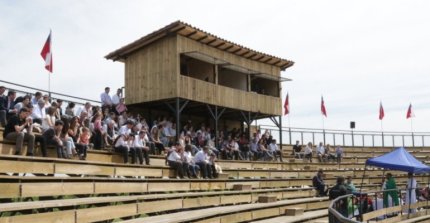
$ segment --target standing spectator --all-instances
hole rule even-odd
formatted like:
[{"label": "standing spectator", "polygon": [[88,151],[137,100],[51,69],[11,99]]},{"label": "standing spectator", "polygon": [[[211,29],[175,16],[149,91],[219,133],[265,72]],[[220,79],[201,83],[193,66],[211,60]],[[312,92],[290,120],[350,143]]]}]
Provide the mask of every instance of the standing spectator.
[{"label": "standing spectator", "polygon": [[27,152],[27,156],[32,156],[34,147],[35,139],[34,135],[29,132],[31,131],[24,131],[28,128],[32,126],[32,119],[28,117],[31,114],[27,108],[22,108],[17,115],[12,116],[9,120],[5,128],[3,133],[3,137],[8,140],[15,141],[16,143],[16,148],[15,155],[20,155],[23,145],[24,141],[28,141]]},{"label": "standing spectator", "polygon": [[38,123],[40,125],[42,125],[43,119],[45,119],[46,115],[45,102],[44,103],[43,99],[40,99],[37,104],[33,109],[31,116],[33,120],[33,122]]},{"label": "standing spectator", "polygon": [[323,178],[323,172],[321,168],[317,173],[318,174],[314,176],[312,180],[313,187],[315,187],[318,193],[317,197],[318,196],[327,196],[327,192],[326,185]]},{"label": "standing spectator", "polygon": [[34,96],[31,101],[31,103],[33,106],[34,107],[37,105],[39,100],[42,99],[42,93],[40,92],[36,92]]},{"label": "standing spectator", "polygon": [[110,94],[109,96],[110,88],[108,87],[106,87],[104,92],[100,95],[101,99],[102,107],[103,111],[105,108],[109,108],[109,110],[112,110],[112,104],[113,106],[112,100]]},{"label": "standing spectator", "polygon": [[120,102],[121,97],[122,99],[122,89],[120,88],[118,88],[116,94],[112,96],[111,101],[113,106],[116,107]]},{"label": "standing spectator", "polygon": [[336,151],[336,155],[337,163],[340,164],[342,160],[343,154],[343,149],[339,144],[336,148],[335,153]]},{"label": "standing spectator", "polygon": [[293,147],[292,151],[292,155],[296,158],[301,159],[302,155],[302,147],[299,143],[299,140],[296,140],[296,144]]},{"label": "standing spectator", "polygon": [[210,175],[211,168],[210,170],[208,151],[209,153],[209,148],[208,146],[204,146],[203,149],[196,153],[194,159],[194,163],[199,166],[200,170],[201,170],[201,174],[204,179],[211,178],[212,178],[211,173]]},{"label": "standing spectator", "polygon": [[391,173],[387,173],[386,176],[385,186],[384,190],[390,190],[383,193],[383,197],[384,207],[389,207],[388,204],[388,197],[391,197],[394,206],[398,206],[399,204],[399,200],[396,182],[395,182],[394,178]]},{"label": "standing spectator", "polygon": [[357,191],[355,186],[352,181],[352,177],[350,176],[347,177],[346,187],[351,193],[352,191],[352,193]]},{"label": "standing spectator", "polygon": [[56,120],[55,123],[54,128],[50,128],[46,130],[43,134],[43,136],[47,145],[54,145],[56,149],[58,159],[59,158],[66,158],[68,157],[65,151],[64,150],[63,142],[61,139],[61,134],[64,123],[60,120]]},{"label": "standing spectator", "polygon": [[[405,204],[407,205],[411,204],[412,205],[416,203],[417,201],[416,193],[417,185],[417,181],[414,179],[413,174],[414,173],[408,173],[408,178],[406,188]],[[408,213],[415,213],[416,211],[417,210],[413,208],[413,209],[408,210]]]},{"label": "standing spectator", "polygon": [[63,102],[63,100],[59,99],[56,100],[57,104],[57,109],[55,115],[58,120],[62,118],[63,114],[62,108]]},{"label": "standing spectator", "polygon": [[308,159],[311,163],[312,161],[313,152],[312,148],[313,146],[311,142],[309,142],[306,146],[304,150],[304,159]]}]

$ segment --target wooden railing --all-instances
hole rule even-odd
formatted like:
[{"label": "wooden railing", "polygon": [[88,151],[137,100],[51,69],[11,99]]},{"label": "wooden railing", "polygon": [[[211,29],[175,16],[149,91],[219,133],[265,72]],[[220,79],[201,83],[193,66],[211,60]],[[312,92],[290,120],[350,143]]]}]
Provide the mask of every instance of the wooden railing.
[{"label": "wooden railing", "polygon": [[180,77],[179,90],[179,97],[185,98],[191,100],[220,106],[230,108],[254,112],[259,112],[264,114],[279,115],[281,114],[281,99],[276,97],[258,94],[254,92],[249,92],[218,85],[197,79],[181,75]]}]

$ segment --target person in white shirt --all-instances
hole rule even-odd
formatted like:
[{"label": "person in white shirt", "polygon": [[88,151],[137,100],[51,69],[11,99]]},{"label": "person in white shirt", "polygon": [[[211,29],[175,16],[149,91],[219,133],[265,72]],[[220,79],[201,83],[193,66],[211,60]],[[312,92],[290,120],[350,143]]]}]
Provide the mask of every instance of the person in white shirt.
[{"label": "person in white shirt", "polygon": [[107,87],[105,88],[105,92],[104,92],[100,95],[103,111],[104,109],[105,108],[110,108],[108,109],[112,110],[112,104],[113,106],[112,100],[110,94],[109,96],[110,89],[111,88]]},{"label": "person in white shirt", "polygon": [[46,115],[45,103],[43,99],[39,99],[39,100],[36,106],[34,106],[31,116],[31,119],[32,117],[34,123],[39,123],[40,125],[42,124],[42,120],[45,119]]},{"label": "person in white shirt", "polygon": [[135,138],[133,143],[133,147],[135,150],[138,158],[141,165],[143,164],[143,158],[145,158],[145,161],[146,165],[150,165],[149,154],[148,156],[149,149],[150,148],[146,146],[144,139],[146,134],[145,130],[141,130],[137,136]]},{"label": "person in white shirt", "polygon": [[312,152],[313,154],[312,148],[312,144],[310,141],[306,146],[304,150],[304,159],[309,159],[310,162],[312,162]]},{"label": "person in white shirt", "polygon": [[88,117],[92,117],[93,116],[93,112],[91,103],[87,102],[86,102],[84,106],[80,107],[77,111],[76,113],[75,111],[76,116],[80,116],[80,115],[84,110],[87,113]]},{"label": "person in white shirt", "polygon": [[200,168],[199,166],[195,164],[193,155],[192,154],[192,149],[191,145],[186,145],[185,148],[185,150],[183,154],[183,161],[187,163],[188,165],[188,169],[187,173],[188,177],[198,178],[199,170],[200,172]]},{"label": "person in white shirt", "polygon": [[[417,181],[414,179],[413,174],[414,173],[408,173],[408,178],[407,182],[406,189],[405,203],[408,208],[409,204],[412,205],[416,203],[417,201],[416,193],[417,185]],[[414,213],[416,212],[416,208],[412,208],[407,211],[410,213]]]},{"label": "person in white shirt", "polygon": [[211,178],[212,178],[212,174],[210,174],[211,168],[209,164],[209,155],[208,157],[209,148],[208,146],[204,146],[203,149],[196,153],[194,159],[195,164],[198,165],[201,171],[201,174],[204,179]]},{"label": "person in white shirt", "polygon": [[277,156],[279,156],[280,162],[283,162],[282,156],[282,152],[281,151],[278,147],[276,143],[276,141],[274,138],[271,143],[269,145],[269,149],[273,155],[275,161],[277,161]]},{"label": "person in white shirt", "polygon": [[127,135],[122,134],[117,137],[114,147],[115,152],[122,153],[123,157],[124,163],[128,163],[128,158],[130,150],[129,141],[129,136]]},{"label": "person in white shirt", "polygon": [[325,150],[324,146],[322,142],[320,142],[318,147],[316,149],[316,154],[320,162],[325,162],[326,158]]},{"label": "person in white shirt", "polygon": [[34,107],[37,106],[39,100],[42,99],[42,93],[40,92],[36,92],[34,96],[31,100],[31,103]]},{"label": "person in white shirt", "polygon": [[116,107],[120,102],[121,97],[122,99],[122,90],[120,87],[118,90],[117,88],[117,92],[116,94],[112,96],[111,101],[113,106]]},{"label": "person in white shirt", "polygon": [[184,178],[184,170],[186,170],[189,168],[188,167],[187,163],[183,162],[182,161],[182,148],[183,148],[180,144],[176,144],[174,149],[171,150],[167,158],[168,165],[175,170],[177,179],[178,178]]},{"label": "person in white shirt", "polygon": [[134,123],[134,122],[130,120],[127,120],[123,126],[122,125],[118,132],[119,135],[129,135],[131,132],[132,127],[133,129]]}]

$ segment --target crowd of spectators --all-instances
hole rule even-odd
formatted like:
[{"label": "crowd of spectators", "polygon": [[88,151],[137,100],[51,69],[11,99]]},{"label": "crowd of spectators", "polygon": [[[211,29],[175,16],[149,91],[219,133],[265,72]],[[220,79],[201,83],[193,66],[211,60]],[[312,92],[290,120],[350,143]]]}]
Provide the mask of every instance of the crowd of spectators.
[{"label": "crowd of spectators", "polygon": [[312,157],[315,155],[316,158],[318,158],[319,162],[334,162],[341,163],[343,155],[344,155],[343,148],[339,145],[335,148],[328,144],[325,147],[321,141],[318,146],[313,146],[312,142],[310,142],[306,145],[300,145],[300,141],[296,141],[296,143],[293,147],[292,152],[292,154],[295,158],[307,160],[307,161],[312,162]]}]

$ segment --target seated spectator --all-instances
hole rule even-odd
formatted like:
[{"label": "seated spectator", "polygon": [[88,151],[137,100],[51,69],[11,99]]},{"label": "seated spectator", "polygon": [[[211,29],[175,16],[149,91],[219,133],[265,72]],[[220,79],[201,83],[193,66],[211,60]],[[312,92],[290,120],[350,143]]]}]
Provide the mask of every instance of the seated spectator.
[{"label": "seated spectator", "polygon": [[68,128],[67,132],[69,137],[71,137],[75,143],[78,141],[80,130],[79,132],[80,128],[79,117],[75,116],[70,119]]},{"label": "seated spectator", "polygon": [[39,92],[39,91],[35,93],[33,98],[31,100],[31,104],[34,106],[32,107],[36,107],[36,106],[40,99],[42,99],[42,92]]},{"label": "seated spectator", "polygon": [[[127,134],[120,134],[117,138],[114,143],[114,151],[122,154],[124,163],[128,163],[128,159],[130,151],[129,136],[131,135]],[[135,156],[134,159],[136,159]]]},{"label": "seated spectator", "polygon": [[17,103],[16,102],[14,108],[18,111],[22,110],[20,109],[24,107],[28,107],[28,106],[30,103],[31,97],[29,95],[25,95],[22,99],[22,101]]},{"label": "seated spectator", "polygon": [[258,148],[261,155],[260,159],[265,160],[263,161],[268,161],[273,159],[273,154],[270,153],[268,147],[267,149],[267,144],[265,136],[263,136],[259,141],[259,146]]},{"label": "seated spectator", "polygon": [[93,133],[94,133],[93,137],[94,149],[99,150],[103,148],[105,143],[104,141],[106,133],[103,129],[102,122],[102,114],[103,113],[99,112],[95,114],[93,118]]},{"label": "seated spectator", "polygon": [[38,105],[34,106],[31,116],[33,120],[34,123],[39,123],[37,124],[42,125],[43,119],[47,118],[46,117],[46,114],[45,103],[43,99],[40,99],[37,104]]},{"label": "seated spectator", "polygon": [[27,156],[32,156],[34,147],[35,139],[34,135],[28,129],[32,126],[32,121],[29,117],[30,113],[27,108],[22,108],[17,115],[12,116],[9,120],[4,130],[3,135],[4,139],[10,140],[16,142],[16,148],[15,155],[21,155],[21,151],[23,146],[24,141],[28,142],[27,151]]},{"label": "seated spectator", "polygon": [[61,136],[62,129],[64,124],[61,120],[57,120],[56,122],[55,120],[54,128],[50,128],[46,130],[43,134],[43,136],[47,145],[51,145],[55,146],[58,158],[66,158],[68,157],[65,150]]},{"label": "seated spectator", "polygon": [[78,138],[78,139],[76,146],[77,150],[78,148],[79,158],[82,160],[86,160],[88,147],[89,147],[89,142],[91,137],[91,133],[90,129],[86,127],[82,127],[81,132]]},{"label": "seated spectator", "polygon": [[183,162],[186,162],[188,165],[188,169],[186,173],[186,175],[190,178],[198,178],[199,172],[200,172],[200,168],[199,166],[195,164],[193,155],[192,154],[192,149],[191,145],[186,145],[183,157]]},{"label": "seated spectator", "polygon": [[329,145],[331,144],[327,144],[325,149],[325,153],[327,161],[333,160],[332,161],[334,162],[336,159],[336,155],[335,150]]},{"label": "seated spectator", "polygon": [[4,86],[0,86],[0,122],[1,126],[5,127],[7,123],[7,117],[6,119],[7,110],[7,106],[5,106],[5,101],[7,100],[5,95],[4,94],[5,90],[6,92],[6,88]]},{"label": "seated spectator", "polygon": [[[75,111],[75,103],[71,102],[70,102],[66,108],[65,113],[65,115],[69,118],[76,116]],[[80,114],[81,121],[82,120],[83,122],[83,120]],[[87,113],[86,114],[87,116]]]},{"label": "seated spectator", "polygon": [[62,118],[63,114],[62,108],[63,100],[59,99],[56,100],[57,105],[56,107],[57,109],[55,113],[55,116],[57,120],[60,120]]},{"label": "seated spectator", "polygon": [[343,154],[343,149],[339,144],[336,148],[335,153],[336,151],[336,155],[337,163],[340,164],[342,160]]},{"label": "seated spectator", "polygon": [[293,147],[292,151],[292,155],[296,158],[301,159],[303,155],[302,152],[302,147],[299,143],[299,140],[297,140],[295,145]]},{"label": "seated spectator", "polygon": [[216,162],[217,158],[215,154],[213,153],[211,153],[209,157],[209,162],[211,173],[210,173],[213,178],[217,178],[219,173],[222,173],[222,169],[221,166],[219,166]]},{"label": "seated spectator", "polygon": [[50,106],[52,107],[49,107],[46,114],[44,119],[42,119],[42,129],[45,131],[50,128],[53,128],[55,124],[56,119],[55,115],[56,107]]},{"label": "seated spectator", "polygon": [[81,113],[85,111],[87,113],[88,117],[92,117],[94,113],[93,114],[93,109],[91,104],[90,102],[86,102],[84,106],[80,107],[75,113],[76,116],[80,116]]},{"label": "seated spectator", "polygon": [[76,146],[73,138],[69,136],[70,121],[66,118],[62,118],[64,119],[62,120],[64,124],[61,135],[61,140],[62,140],[67,152],[68,158],[72,158],[73,156],[77,156],[78,154],[76,150]]},{"label": "seated spectator", "polygon": [[316,196],[327,196],[327,192],[326,185],[323,178],[323,172],[321,168],[317,173],[318,174],[314,176],[312,180],[313,188],[314,186],[317,191],[318,195]]},{"label": "seated spectator", "polygon": [[250,147],[248,138],[247,138],[245,133],[242,133],[239,139],[238,143],[239,145],[239,149],[241,153],[241,155],[245,160],[249,160],[250,158]]},{"label": "seated spectator", "polygon": [[253,159],[254,161],[259,159],[263,156],[262,155],[259,151],[259,146],[258,142],[259,142],[257,137],[257,133],[253,133],[253,135],[250,146],[250,151],[252,154]]},{"label": "seated spectator", "polygon": [[209,148],[208,146],[204,146],[203,149],[196,153],[196,154],[194,158],[194,163],[199,166],[199,167],[201,171],[201,177],[205,179],[210,178],[212,178],[211,169],[209,162],[209,155],[208,157]]},{"label": "seated spectator", "polygon": [[163,125],[162,124],[158,124],[158,125],[153,127],[151,130],[151,137],[152,141],[157,149],[158,149],[157,153],[158,155],[164,152],[165,148],[163,144],[160,139],[160,132],[162,131],[163,127]]},{"label": "seated spectator", "polygon": [[108,123],[103,126],[104,130],[106,133],[106,146],[109,146],[113,144],[113,142],[117,136],[117,130],[115,126],[116,124],[114,120],[110,120]]},{"label": "seated spectator", "polygon": [[19,110],[18,111],[15,107],[15,103],[16,93],[17,92],[10,90],[7,95],[7,97],[4,97],[0,98],[0,108],[6,116],[6,120],[13,116],[17,114]]},{"label": "seated spectator", "polygon": [[[149,148],[145,143],[146,130],[144,129],[143,128],[135,138],[133,143],[133,147],[137,155],[138,160],[139,158],[139,162],[142,166],[143,162],[143,158],[145,158],[145,161],[146,165],[150,165],[149,154]],[[132,160],[133,163],[136,163],[134,159],[134,161]]]},{"label": "seated spectator", "polygon": [[167,157],[167,159],[168,165],[174,169],[176,174],[176,178],[184,178],[184,172],[189,169],[187,163],[183,162],[182,160],[183,160],[182,156],[183,154],[182,147],[180,144],[176,144],[174,148],[175,149],[172,149]]},{"label": "seated spectator", "polygon": [[[329,199],[332,200],[333,200],[341,196],[348,194],[347,188],[344,186],[345,181],[344,177],[341,176],[337,178],[337,182],[335,186],[331,188],[330,192],[329,193]],[[345,217],[349,216],[348,215],[348,209],[347,211],[348,204],[347,199],[342,199],[342,202],[337,203],[337,205],[336,210],[337,210]]]},{"label": "seated spectator", "polygon": [[224,147],[222,151],[224,154],[222,155],[228,159],[232,159],[237,160],[242,159],[242,158],[239,151],[239,146],[232,136],[228,136],[227,143],[224,144]]},{"label": "seated spectator", "polygon": [[320,142],[318,147],[316,149],[316,155],[320,162],[325,162],[327,157],[327,155],[326,155],[324,146],[322,142]]},{"label": "seated spectator", "polygon": [[308,159],[311,163],[312,161],[313,152],[312,147],[313,147],[311,142],[309,142],[306,146],[304,150],[303,156],[304,154],[304,159]]},{"label": "seated spectator", "polygon": [[45,94],[43,97],[44,103],[45,101],[45,106],[43,107],[47,108],[51,107],[51,105],[49,95]]},{"label": "seated spectator", "polygon": [[276,157],[278,156],[280,160],[280,162],[283,162],[282,153],[282,152],[278,147],[275,139],[272,139],[272,141],[269,145],[269,149],[270,151],[273,155],[274,160],[277,161],[277,158]]}]

